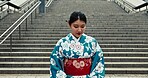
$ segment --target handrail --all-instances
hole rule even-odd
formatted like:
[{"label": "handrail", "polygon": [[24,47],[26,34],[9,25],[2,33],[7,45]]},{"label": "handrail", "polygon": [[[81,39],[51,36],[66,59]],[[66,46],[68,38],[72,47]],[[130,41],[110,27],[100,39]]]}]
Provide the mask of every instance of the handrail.
[{"label": "handrail", "polygon": [[4,2],[0,3],[0,7],[5,5],[9,2],[7,1],[2,1]]},{"label": "handrail", "polygon": [[9,2],[7,1],[2,1],[4,2],[0,3],[1,11],[3,10],[3,6],[7,4]]},{"label": "handrail", "polygon": [[20,9],[20,7],[10,2],[8,2],[7,5],[17,9]]},{"label": "handrail", "polygon": [[[123,2],[123,4],[126,4],[131,7],[133,7],[135,6],[130,3],[124,0],[118,0],[119,1]],[[116,1],[117,1],[117,0],[116,0]]]},{"label": "handrail", "polygon": [[17,9],[20,9],[20,7],[8,1],[4,1],[1,3],[0,4],[1,9],[4,5],[7,5],[13,7]]},{"label": "handrail", "polygon": [[45,7],[49,7],[49,6],[52,2],[54,0],[48,0],[45,6]]},{"label": "handrail", "polygon": [[26,4],[30,2],[30,0],[28,0],[26,1],[20,5],[20,7],[24,7]]},{"label": "handrail", "polygon": [[134,5],[126,1],[121,0],[123,1],[123,2],[132,8],[135,7]]},{"label": "handrail", "polygon": [[[114,2],[119,3],[120,3],[120,6],[124,5],[123,6],[122,8],[125,8],[123,9],[128,8],[129,10],[130,11],[136,12],[137,8],[138,9],[140,9],[148,5],[148,3],[144,3],[140,5],[136,6],[129,2],[124,0],[114,0]],[[122,3],[122,4],[121,5],[121,3]],[[140,11],[141,10],[139,10],[139,11]]]},{"label": "handrail", "polygon": [[[2,41],[0,42],[1,45],[9,36],[12,35],[13,33],[24,22],[24,20],[26,20],[29,17],[30,14],[32,14],[32,12],[40,5],[41,2],[40,1],[36,2],[36,4],[33,5],[26,13],[25,13],[14,23],[0,36],[1,39],[5,34],[8,33],[8,35],[4,39],[2,39]],[[14,28],[12,29],[13,26]],[[12,30],[10,31],[11,28]],[[8,32],[9,30],[10,32]],[[22,20],[21,19],[22,19]],[[16,25],[16,26],[15,26]],[[14,26],[15,26],[15,27]]]},{"label": "handrail", "polygon": [[[21,7],[20,11],[22,10],[25,8],[29,8],[27,7],[31,5],[30,4],[34,3],[32,2],[37,2],[39,0],[28,0],[26,1],[22,4],[19,6]],[[23,9],[22,9],[22,8],[23,8]]]},{"label": "handrail", "polygon": [[139,9],[144,7],[148,5],[148,3],[143,3],[145,4],[142,4],[138,6],[134,7],[134,9]]}]

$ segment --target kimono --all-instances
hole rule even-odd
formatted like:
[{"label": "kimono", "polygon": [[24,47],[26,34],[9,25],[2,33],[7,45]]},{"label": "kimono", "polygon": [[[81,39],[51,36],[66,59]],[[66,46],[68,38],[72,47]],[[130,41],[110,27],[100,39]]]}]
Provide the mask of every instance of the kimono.
[{"label": "kimono", "polygon": [[[50,78],[104,78],[105,76],[105,70],[104,61],[103,52],[100,47],[98,43],[95,38],[94,38],[83,33],[78,39],[74,37],[70,32],[66,37],[61,38],[57,43],[53,50],[51,55],[50,56]],[[81,58],[82,60],[86,58],[91,58],[91,64],[89,72],[91,73],[87,74],[81,75],[76,76],[70,75],[66,73],[65,74],[64,64],[65,58],[70,58],[77,59]],[[81,68],[79,67],[81,66],[84,66],[88,64],[86,64],[82,61],[81,65],[76,60],[74,64],[78,64],[76,66],[77,68]],[[76,73],[77,71],[70,68],[67,69],[72,72],[75,71]],[[85,69],[84,67],[84,71],[86,71]],[[77,72],[79,73],[81,73],[82,72]],[[86,66],[87,67],[89,66]]]}]

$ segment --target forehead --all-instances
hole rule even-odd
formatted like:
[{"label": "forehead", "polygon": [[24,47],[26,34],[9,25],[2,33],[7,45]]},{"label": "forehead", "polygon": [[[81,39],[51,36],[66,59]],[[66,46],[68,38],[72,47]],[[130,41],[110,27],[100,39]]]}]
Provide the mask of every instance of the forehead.
[{"label": "forehead", "polygon": [[73,24],[85,24],[85,22],[78,19],[78,21],[77,19],[74,23],[73,21]]}]

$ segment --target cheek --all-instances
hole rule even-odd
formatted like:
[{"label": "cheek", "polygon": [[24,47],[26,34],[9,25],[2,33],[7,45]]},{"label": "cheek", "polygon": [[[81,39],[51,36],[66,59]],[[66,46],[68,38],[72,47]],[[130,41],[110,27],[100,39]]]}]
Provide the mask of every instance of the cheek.
[{"label": "cheek", "polygon": [[82,30],[84,33],[85,29],[85,28],[83,28]]},{"label": "cheek", "polygon": [[74,33],[75,32],[78,30],[75,28],[71,27],[71,29]]}]

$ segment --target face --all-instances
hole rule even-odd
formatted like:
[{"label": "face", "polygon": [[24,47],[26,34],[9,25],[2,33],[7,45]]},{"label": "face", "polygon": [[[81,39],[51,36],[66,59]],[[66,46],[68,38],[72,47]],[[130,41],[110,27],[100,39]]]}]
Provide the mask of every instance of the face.
[{"label": "face", "polygon": [[74,22],[70,25],[71,31],[72,29],[72,34],[77,38],[79,38],[84,32],[86,28],[86,23],[85,22],[78,19],[78,20]]}]

